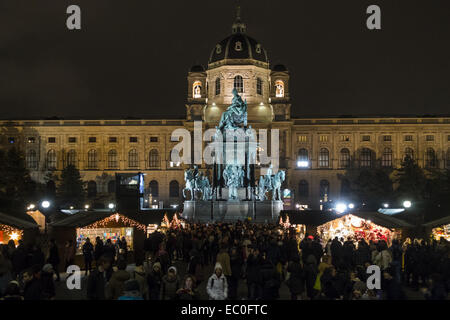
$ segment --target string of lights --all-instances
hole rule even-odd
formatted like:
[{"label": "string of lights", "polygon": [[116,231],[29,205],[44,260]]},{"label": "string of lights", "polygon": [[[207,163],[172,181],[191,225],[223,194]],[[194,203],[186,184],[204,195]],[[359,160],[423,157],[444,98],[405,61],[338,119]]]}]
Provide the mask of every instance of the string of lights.
[{"label": "string of lights", "polygon": [[83,227],[83,229],[90,229],[103,228],[107,227],[108,224],[114,221],[117,223],[121,222],[122,223],[127,226],[131,227],[135,227],[145,232],[147,230],[147,226],[127,217],[118,213],[116,213],[104,219],[103,219],[93,223],[87,226]]}]

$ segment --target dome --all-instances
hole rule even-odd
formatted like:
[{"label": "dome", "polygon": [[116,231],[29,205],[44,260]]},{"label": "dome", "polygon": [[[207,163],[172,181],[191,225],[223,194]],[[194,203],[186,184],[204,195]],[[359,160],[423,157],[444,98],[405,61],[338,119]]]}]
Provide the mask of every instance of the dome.
[{"label": "dome", "polygon": [[281,64],[278,64],[274,66],[272,70],[272,71],[279,72],[286,72],[288,71],[285,65]]},{"label": "dome", "polygon": [[240,14],[240,8],[238,7],[237,15],[232,27],[232,35],[217,43],[210,55],[209,64],[228,59],[250,59],[265,63],[269,63],[266,51],[260,43],[246,34],[246,25],[241,21]]},{"label": "dome", "polygon": [[268,59],[266,51],[259,42],[243,33],[236,33],[226,38],[217,44],[212,51],[210,56],[209,63],[217,62],[226,59],[251,59],[263,62],[268,63]]},{"label": "dome", "polygon": [[199,65],[195,65],[191,67],[190,72],[203,72],[205,71],[203,66]]}]

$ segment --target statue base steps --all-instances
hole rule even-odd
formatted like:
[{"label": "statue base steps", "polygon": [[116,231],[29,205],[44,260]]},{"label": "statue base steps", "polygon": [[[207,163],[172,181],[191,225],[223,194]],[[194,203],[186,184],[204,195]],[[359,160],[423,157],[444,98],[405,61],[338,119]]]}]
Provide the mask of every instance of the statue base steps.
[{"label": "statue base steps", "polygon": [[193,222],[200,222],[204,223],[209,222],[230,222],[243,221],[250,218],[252,222],[263,223],[276,223],[279,219],[280,211],[283,210],[283,201],[258,201],[232,200],[205,201],[199,200],[194,201],[185,201],[183,213],[180,215],[184,219]]}]

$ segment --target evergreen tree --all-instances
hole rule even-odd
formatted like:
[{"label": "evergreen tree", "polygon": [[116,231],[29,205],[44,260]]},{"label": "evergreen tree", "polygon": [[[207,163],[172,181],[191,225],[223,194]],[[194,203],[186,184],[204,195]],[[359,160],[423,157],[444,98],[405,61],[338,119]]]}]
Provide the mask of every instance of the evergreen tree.
[{"label": "evergreen tree", "polygon": [[81,178],[79,170],[73,165],[69,165],[64,168],[61,174],[59,186],[57,188],[57,194],[59,202],[63,205],[73,205],[80,206],[83,201],[85,196],[84,191],[84,183]]},{"label": "evergreen tree", "polygon": [[402,163],[401,168],[397,169],[394,176],[395,190],[395,194],[398,201],[402,201],[407,199],[417,204],[419,203],[423,204],[426,198],[427,178],[425,171],[417,165],[417,164],[411,157],[406,157]]}]

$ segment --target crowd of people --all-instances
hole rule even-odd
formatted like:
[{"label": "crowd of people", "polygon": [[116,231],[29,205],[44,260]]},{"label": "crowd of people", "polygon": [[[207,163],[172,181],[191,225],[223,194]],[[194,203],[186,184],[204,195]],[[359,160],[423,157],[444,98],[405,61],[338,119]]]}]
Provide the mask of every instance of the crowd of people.
[{"label": "crowd of people", "polygon": [[[450,244],[446,240],[432,241],[406,239],[403,243],[394,239],[389,245],[384,241],[371,241],[337,238],[326,241],[316,236],[299,234],[293,229],[286,229],[279,225],[239,223],[230,224],[186,224],[184,228],[174,228],[152,233],[144,242],[145,255],[134,255],[135,269],[126,268],[129,260],[125,238],[113,243],[109,239],[105,243],[98,237],[93,244],[88,238],[82,246],[85,273],[87,277],[87,300],[196,300],[200,299],[221,300],[275,300],[280,298],[280,289],[283,284],[287,286],[292,300],[393,300],[406,299],[405,288],[418,291],[427,299],[434,300],[447,299],[450,286]],[[5,299],[55,299],[54,281],[59,281],[58,267],[60,262],[57,245],[52,239],[46,257],[37,245],[26,248],[20,241],[17,247],[11,242],[0,250],[0,295]],[[368,286],[368,278],[372,275],[366,271],[370,265],[377,265],[381,271],[381,289]],[[63,260],[66,266],[73,264],[75,248],[72,242],[66,242]]]}]

